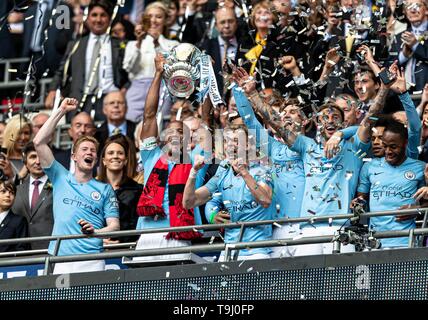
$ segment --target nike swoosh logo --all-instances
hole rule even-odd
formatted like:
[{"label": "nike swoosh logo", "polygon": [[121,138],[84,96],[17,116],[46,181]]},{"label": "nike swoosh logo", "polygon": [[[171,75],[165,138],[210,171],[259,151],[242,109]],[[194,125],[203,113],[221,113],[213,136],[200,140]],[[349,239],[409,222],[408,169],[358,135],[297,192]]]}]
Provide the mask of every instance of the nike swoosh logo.
[{"label": "nike swoosh logo", "polygon": [[223,187],[223,191],[230,189],[234,186],[232,185],[227,186],[229,187]]},{"label": "nike swoosh logo", "polygon": [[378,175],[384,173],[382,172],[376,172],[378,173],[374,173],[374,175]]}]

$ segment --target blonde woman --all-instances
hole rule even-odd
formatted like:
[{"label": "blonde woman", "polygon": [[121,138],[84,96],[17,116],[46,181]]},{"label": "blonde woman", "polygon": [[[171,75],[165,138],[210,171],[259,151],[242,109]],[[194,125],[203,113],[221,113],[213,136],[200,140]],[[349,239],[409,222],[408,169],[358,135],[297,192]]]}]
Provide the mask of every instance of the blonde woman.
[{"label": "blonde woman", "polygon": [[18,115],[14,115],[7,124],[4,131],[2,147],[7,157],[7,159],[11,166],[13,175],[18,175],[18,179],[23,179],[27,174],[27,170],[23,162],[22,151],[25,145],[31,140],[32,132],[31,122],[27,119]]},{"label": "blonde woman", "polygon": [[[130,41],[126,47],[123,67],[129,74],[129,78],[132,82],[131,86],[127,92],[126,97],[128,108],[126,118],[131,121],[138,122],[142,120],[145,102],[147,93],[155,73],[154,59],[157,52],[165,53],[170,51],[178,42],[174,40],[168,40],[165,36],[167,29],[168,8],[164,3],[157,1],[147,5],[140,23],[135,28],[136,41]],[[171,102],[166,99],[162,99],[161,93],[161,100],[163,100],[163,110],[167,109]]]},{"label": "blonde woman", "polygon": [[[250,18],[251,25],[254,30],[251,33],[253,40],[242,44],[244,50],[239,50],[237,57],[237,62],[241,58],[244,62],[243,66],[250,75],[252,75],[257,71],[257,75],[258,80],[263,80],[262,88],[272,88],[272,83],[273,79],[269,76],[275,71],[274,60],[278,58],[280,53],[273,41],[270,40],[270,32],[277,22],[278,18],[271,2],[269,1],[261,1],[254,6]],[[262,55],[264,57],[269,57],[269,59],[261,59]],[[262,76],[263,75],[270,75],[268,76]]]}]

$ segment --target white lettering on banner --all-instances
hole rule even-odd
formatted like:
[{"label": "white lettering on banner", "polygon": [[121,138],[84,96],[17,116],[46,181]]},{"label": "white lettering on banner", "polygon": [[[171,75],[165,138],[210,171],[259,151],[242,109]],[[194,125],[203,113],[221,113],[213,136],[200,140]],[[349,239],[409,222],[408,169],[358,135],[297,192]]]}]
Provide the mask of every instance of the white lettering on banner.
[{"label": "white lettering on banner", "polygon": [[211,61],[209,59],[210,79],[210,83],[209,96],[214,107],[215,106],[216,106],[224,103],[219,92],[217,83],[214,71],[212,65]]},{"label": "white lettering on banner", "polygon": [[200,76],[199,93],[197,93],[197,98],[198,102],[202,103],[204,100],[206,95],[207,95],[210,88],[210,65],[211,65],[209,56],[205,55],[201,55],[200,62],[199,67],[200,65]]}]

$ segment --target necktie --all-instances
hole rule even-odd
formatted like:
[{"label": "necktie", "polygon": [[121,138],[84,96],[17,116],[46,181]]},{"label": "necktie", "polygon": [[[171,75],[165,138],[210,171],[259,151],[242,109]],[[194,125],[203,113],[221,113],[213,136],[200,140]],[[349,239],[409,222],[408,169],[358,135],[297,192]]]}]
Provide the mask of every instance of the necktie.
[{"label": "necktie", "polygon": [[31,210],[33,210],[34,209],[36,205],[40,194],[39,193],[39,189],[38,187],[41,182],[42,181],[36,180],[31,183],[35,186],[34,187],[31,200]]},{"label": "necktie", "polygon": [[228,55],[227,56],[227,52],[228,50],[230,45],[228,41],[226,40],[224,43],[224,52],[222,62],[222,66],[224,66],[226,64]]},{"label": "necktie", "polygon": [[118,127],[117,127],[113,130],[112,134],[113,136],[116,135],[121,134],[121,129]]},{"label": "necktie", "polygon": [[94,68],[101,48],[101,44],[100,37],[96,37],[96,41],[93,47],[91,62],[91,63],[87,80],[87,86],[92,73],[94,72],[94,76],[93,80],[89,89],[89,93],[91,94],[95,93],[95,92],[98,87],[98,79],[99,77],[98,72],[100,64],[98,63],[96,70],[94,71]]}]

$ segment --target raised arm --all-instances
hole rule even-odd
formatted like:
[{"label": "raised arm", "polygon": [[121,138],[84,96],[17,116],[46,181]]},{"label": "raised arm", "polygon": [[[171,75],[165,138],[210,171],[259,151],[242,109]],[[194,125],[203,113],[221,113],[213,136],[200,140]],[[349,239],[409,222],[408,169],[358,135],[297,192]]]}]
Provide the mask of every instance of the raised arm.
[{"label": "raised arm", "polygon": [[397,61],[392,64],[390,68],[390,72],[395,75],[395,80],[390,86],[391,90],[398,94],[400,100],[404,108],[406,114],[408,125],[408,137],[407,156],[414,159],[418,159],[419,155],[418,147],[420,142],[421,130],[421,122],[418,115],[416,108],[407,90],[406,85],[406,81],[403,68],[398,67],[398,63]]},{"label": "raised arm", "polygon": [[251,175],[248,170],[246,165],[242,163],[242,159],[235,159],[231,164],[234,169],[238,174],[242,176],[251,193],[255,199],[257,203],[259,203],[263,208],[267,208],[270,206],[272,199],[272,190],[266,183],[262,182],[257,182]]},{"label": "raised arm", "polygon": [[145,104],[143,126],[141,132],[140,139],[143,140],[150,137],[158,137],[158,129],[157,125],[156,116],[158,108],[159,98],[159,92],[161,84],[164,64],[165,60],[162,54],[158,53],[155,58],[155,75],[148,92]]},{"label": "raised arm", "polygon": [[248,75],[248,73],[244,70],[236,69],[233,73],[233,79],[238,85],[241,89],[233,88],[233,94],[239,115],[243,120],[246,126],[251,129],[265,129],[262,125],[258,120],[249,101],[246,96],[256,91],[256,84],[254,79]]},{"label": "raised arm", "polygon": [[376,96],[367,113],[363,119],[358,129],[357,133],[359,138],[361,142],[366,143],[370,142],[371,132],[371,122],[370,118],[380,113],[384,106],[388,92],[388,88],[382,83],[380,88]]},{"label": "raised arm", "polygon": [[59,108],[53,112],[49,118],[46,122],[38,132],[33,141],[42,167],[46,168],[50,167],[53,161],[54,161],[54,157],[49,145],[50,140],[53,134],[58,123],[65,114],[70,111],[76,110],[78,103],[77,99],[71,98],[65,98],[62,102]]},{"label": "raised arm", "polygon": [[341,58],[338,52],[338,48],[332,48],[327,52],[324,65],[319,81],[323,81],[327,79],[330,74],[334,69],[336,64],[340,61]]},{"label": "raised arm", "polygon": [[185,187],[183,195],[183,207],[186,209],[190,209],[204,204],[211,198],[211,194],[209,190],[205,185],[195,190],[195,184],[198,171],[205,165],[204,161],[205,161],[204,157],[196,154],[193,168],[192,168]]},{"label": "raised arm", "polygon": [[361,45],[356,51],[362,55],[363,56],[366,63],[377,77],[380,72],[381,72],[381,69],[377,63],[374,59],[373,54],[371,50],[368,46],[364,45]]},{"label": "raised arm", "polygon": [[259,94],[256,90],[246,90],[245,86],[250,84],[249,76],[244,69],[240,67],[235,70],[233,75],[235,82],[239,85],[244,88],[244,92],[252,92],[247,94],[247,98],[251,103],[255,111],[260,114],[264,122],[270,125],[277,133],[280,138],[282,138],[287,145],[291,146],[295,143],[296,135],[292,131],[288,129],[288,126],[284,127],[279,120],[280,116],[276,111],[271,108],[265,103],[263,101]]},{"label": "raised arm", "polygon": [[276,135],[282,139],[287,145],[291,147],[294,143],[297,136],[290,128],[293,125],[288,125],[284,126],[279,120],[281,115],[279,114],[262,101],[262,99],[259,94],[256,92],[251,94],[248,98],[252,104],[254,108],[263,118],[264,122],[268,124],[276,131]]}]

